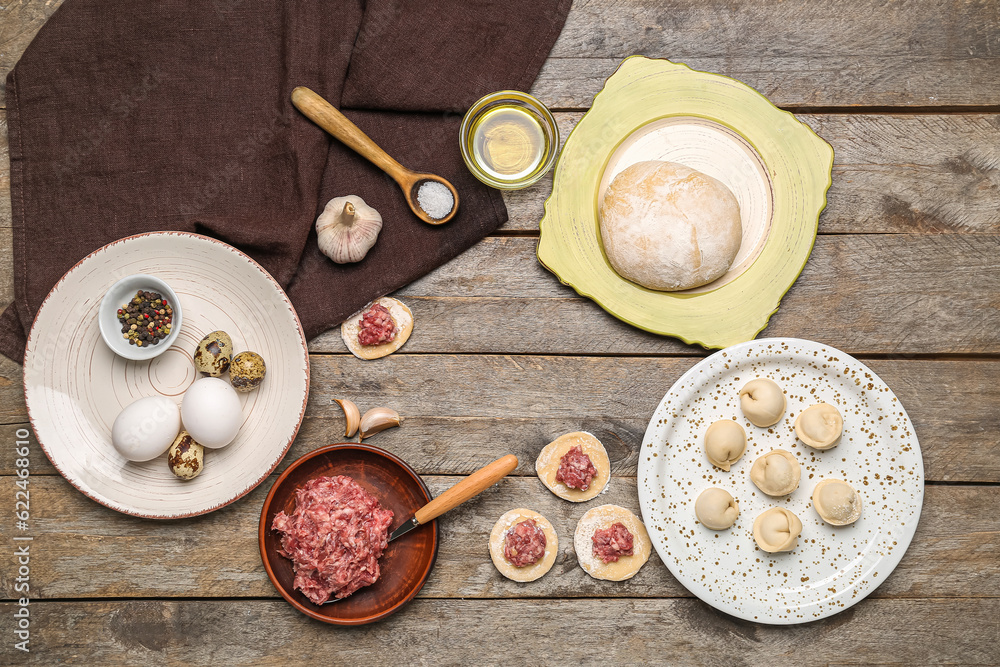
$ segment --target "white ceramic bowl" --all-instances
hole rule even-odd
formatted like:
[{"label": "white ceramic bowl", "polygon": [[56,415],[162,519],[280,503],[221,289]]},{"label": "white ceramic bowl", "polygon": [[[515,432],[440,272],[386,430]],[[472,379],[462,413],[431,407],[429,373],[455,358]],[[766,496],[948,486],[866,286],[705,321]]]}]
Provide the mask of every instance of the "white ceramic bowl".
[{"label": "white ceramic bowl", "polygon": [[[121,279],[106,292],[99,309],[98,318],[101,335],[104,341],[115,354],[130,360],[142,361],[157,357],[169,348],[177,339],[182,326],[182,307],[174,290],[163,280],[147,274],[134,274]],[[121,325],[117,317],[117,310],[131,300],[139,290],[155,292],[163,296],[173,310],[170,334],[156,345],[140,346],[131,345],[121,334]]]}]

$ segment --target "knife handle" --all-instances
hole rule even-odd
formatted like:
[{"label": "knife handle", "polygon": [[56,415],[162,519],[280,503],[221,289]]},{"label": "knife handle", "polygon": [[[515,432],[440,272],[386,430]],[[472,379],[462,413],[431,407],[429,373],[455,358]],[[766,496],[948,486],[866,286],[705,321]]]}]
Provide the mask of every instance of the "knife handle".
[{"label": "knife handle", "polygon": [[477,495],[500,480],[515,469],[518,463],[517,457],[512,454],[508,454],[475,472],[453,486],[414,513],[414,517],[421,525],[434,519]]}]

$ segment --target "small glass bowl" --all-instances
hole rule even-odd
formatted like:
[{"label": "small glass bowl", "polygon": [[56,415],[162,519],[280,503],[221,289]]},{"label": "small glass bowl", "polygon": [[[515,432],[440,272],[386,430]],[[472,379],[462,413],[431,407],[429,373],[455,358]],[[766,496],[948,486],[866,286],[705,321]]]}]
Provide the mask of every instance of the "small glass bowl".
[{"label": "small glass bowl", "polygon": [[[182,324],[182,315],[180,303],[174,290],[163,280],[147,274],[134,274],[121,279],[109,288],[102,301],[98,314],[100,332],[103,339],[112,351],[123,358],[139,361],[148,360],[160,355],[177,340]],[[173,311],[170,334],[156,345],[151,345],[140,347],[132,345],[121,335],[121,325],[117,317],[117,310],[133,298],[138,290],[160,293],[168,302]]]},{"label": "small glass bowl", "polygon": [[[522,189],[535,183],[551,169],[555,161],[559,147],[559,132],[554,118],[547,108],[537,99],[529,94],[513,90],[504,90],[481,97],[465,114],[460,131],[460,147],[463,158],[468,168],[477,179],[493,188],[509,190]],[[547,145],[541,161],[541,167],[526,177],[518,180],[500,180],[488,173],[480,166],[471,150],[472,138],[471,134],[479,119],[497,106],[517,106],[529,112],[538,122],[546,138]]]}]

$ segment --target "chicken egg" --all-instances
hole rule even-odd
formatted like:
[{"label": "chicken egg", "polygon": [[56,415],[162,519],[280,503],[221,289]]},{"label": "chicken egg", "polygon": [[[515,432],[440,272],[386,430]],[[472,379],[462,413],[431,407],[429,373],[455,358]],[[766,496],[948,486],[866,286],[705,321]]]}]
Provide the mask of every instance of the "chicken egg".
[{"label": "chicken egg", "polygon": [[195,381],[185,392],[181,408],[181,419],[185,429],[195,441],[207,448],[217,449],[230,444],[237,434],[242,423],[243,418],[239,396],[229,383],[218,378],[207,377]]},{"label": "chicken egg", "polygon": [[128,460],[136,462],[148,461],[164,453],[170,446],[180,430],[180,416],[177,405],[173,400],[162,396],[152,396],[137,400],[122,410],[116,418],[112,428],[112,443],[115,449]]}]

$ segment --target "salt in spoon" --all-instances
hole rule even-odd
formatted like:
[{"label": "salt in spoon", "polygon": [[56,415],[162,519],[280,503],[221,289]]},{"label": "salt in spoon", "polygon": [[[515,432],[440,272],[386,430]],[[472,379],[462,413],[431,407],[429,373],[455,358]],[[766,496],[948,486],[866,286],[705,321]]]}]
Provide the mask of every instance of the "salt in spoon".
[{"label": "salt in spoon", "polygon": [[[322,97],[307,87],[296,87],[291,93],[292,104],[311,120],[336,138],[381,169],[396,181],[402,190],[409,206],[415,215],[428,224],[439,225],[450,221],[458,210],[459,196],[453,185],[445,179],[434,174],[414,172],[404,167],[389,155],[345,116]],[[433,218],[419,205],[417,194],[421,185],[428,181],[439,183],[448,188],[453,198],[451,210],[442,218]]]}]

